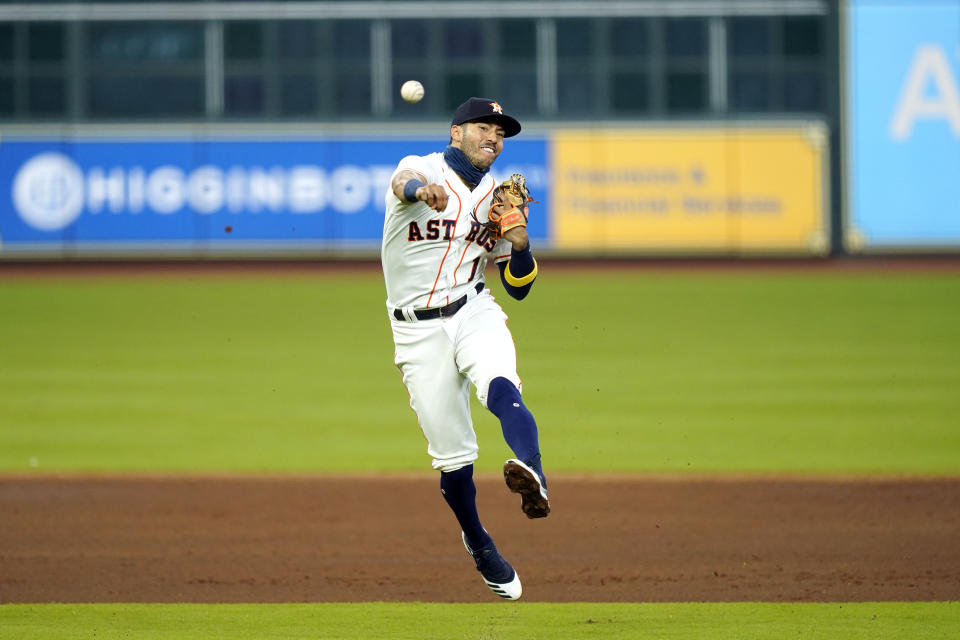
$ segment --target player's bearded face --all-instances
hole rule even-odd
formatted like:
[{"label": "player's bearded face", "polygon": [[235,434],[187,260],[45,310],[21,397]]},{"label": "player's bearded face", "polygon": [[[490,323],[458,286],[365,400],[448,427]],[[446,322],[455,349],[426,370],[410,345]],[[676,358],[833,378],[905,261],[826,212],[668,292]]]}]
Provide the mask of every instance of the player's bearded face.
[{"label": "player's bearded face", "polygon": [[[499,125],[483,122],[469,122],[458,127],[460,134],[459,147],[475,167],[479,169],[488,169],[503,150],[504,130]],[[454,136],[454,143],[458,142]]]}]

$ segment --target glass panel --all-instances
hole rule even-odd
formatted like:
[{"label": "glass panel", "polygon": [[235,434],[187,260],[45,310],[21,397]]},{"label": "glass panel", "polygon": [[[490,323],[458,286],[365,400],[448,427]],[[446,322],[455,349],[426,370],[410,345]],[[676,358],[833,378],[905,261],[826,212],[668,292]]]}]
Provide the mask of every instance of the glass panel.
[{"label": "glass panel", "polygon": [[444,51],[447,57],[456,58],[479,58],[486,54],[485,40],[481,23],[476,20],[445,20],[442,26],[444,34]]},{"label": "glass panel", "polygon": [[704,56],[708,50],[707,35],[707,24],[704,19],[694,18],[681,18],[679,19],[667,19],[666,24],[666,49],[668,54],[672,56]]},{"label": "glass panel", "polygon": [[444,79],[445,99],[444,111],[451,114],[462,103],[470,97],[487,97],[481,74],[476,72],[462,72],[460,73],[449,73]]},{"label": "glass panel", "polygon": [[405,60],[423,60],[428,56],[429,46],[429,35],[428,24],[437,24],[433,21],[405,20],[396,20],[391,22],[391,46],[394,58]]},{"label": "glass panel", "polygon": [[368,21],[348,20],[337,23],[335,33],[336,53],[338,58],[360,61],[370,59],[370,29],[372,24]]},{"label": "glass panel", "polygon": [[537,46],[536,25],[533,20],[523,19],[505,19],[499,21],[500,43],[500,52],[502,56],[512,59],[533,60],[536,56]]},{"label": "glass panel", "polygon": [[649,53],[650,47],[649,20],[641,18],[623,18],[613,22],[611,30],[611,52],[616,55],[630,56],[635,55],[644,55]]},{"label": "glass panel", "polygon": [[282,59],[308,59],[317,56],[317,44],[316,23],[311,21],[280,21],[277,26],[279,33],[279,54]]},{"label": "glass panel", "polygon": [[371,109],[371,81],[369,73],[354,71],[342,71],[338,77],[338,90],[336,94],[336,108],[341,115],[362,118],[370,115]]},{"label": "glass panel", "polygon": [[729,97],[731,109],[741,111],[768,111],[772,108],[771,91],[772,83],[770,74],[758,72],[733,73],[730,83],[730,90]]},{"label": "glass panel", "polygon": [[262,58],[264,53],[264,41],[262,23],[254,21],[237,21],[224,23],[224,43],[225,56],[227,60],[249,60]]},{"label": "glass panel", "polygon": [[316,112],[318,104],[317,95],[317,80],[313,76],[305,75],[289,75],[282,79],[280,108],[282,113],[286,115],[302,115]]},{"label": "glass panel", "polygon": [[495,97],[504,107],[505,111],[511,115],[524,114],[535,115],[537,111],[537,82],[536,71],[532,69],[511,69],[502,73],[499,93]]},{"label": "glass panel", "polygon": [[750,17],[746,18],[734,18],[729,21],[728,42],[728,50],[731,55],[740,57],[751,56],[766,56],[772,54],[771,19],[762,17]]},{"label": "glass panel", "polygon": [[228,76],[225,81],[225,112],[231,115],[257,115],[263,112],[265,104],[265,92],[263,77],[247,75],[243,76]]},{"label": "glass panel", "polygon": [[823,109],[823,86],[821,74],[813,72],[787,73],[784,79],[784,108],[791,111],[819,111]]},{"label": "glass panel", "polygon": [[556,45],[558,58],[564,59],[589,57],[594,52],[592,22],[580,19],[557,19],[556,24]]},{"label": "glass panel", "polygon": [[66,110],[66,100],[65,83],[63,77],[30,77],[28,84],[28,110],[31,114],[46,115],[63,115]]},{"label": "glass panel", "polygon": [[667,107],[669,111],[678,112],[700,111],[705,109],[707,105],[707,77],[705,73],[699,72],[672,72],[667,75]]},{"label": "glass panel", "polygon": [[597,79],[595,75],[588,72],[558,71],[558,100],[564,113],[581,114],[594,111],[595,102]]},{"label": "glass panel", "polygon": [[13,115],[15,106],[14,95],[14,82],[12,78],[0,77],[0,115],[7,116]]},{"label": "glass panel", "polygon": [[13,39],[14,37],[14,25],[8,23],[0,24],[0,60],[9,61],[13,59],[14,45]]},{"label": "glass panel", "polygon": [[141,75],[137,76],[99,76],[92,79],[90,84],[89,103],[89,113],[94,116],[166,116],[202,116],[204,105],[204,88],[202,79],[197,77],[173,77]]},{"label": "glass panel", "polygon": [[822,28],[822,20],[816,16],[796,16],[783,18],[783,38],[785,55],[793,57],[816,57],[821,55],[823,49]]},{"label": "glass panel", "polygon": [[49,23],[29,23],[28,28],[28,58],[33,61],[56,61],[63,60],[65,56],[64,33],[65,29],[62,23],[51,22]]},{"label": "glass panel", "polygon": [[647,74],[631,72],[613,74],[612,97],[612,107],[615,112],[636,112],[647,111],[650,106],[650,94]]},{"label": "glass panel", "polygon": [[161,23],[147,22],[137,23],[112,22],[90,24],[88,31],[88,52],[94,61],[137,62],[171,62],[201,59],[204,51],[203,26],[197,23]]}]

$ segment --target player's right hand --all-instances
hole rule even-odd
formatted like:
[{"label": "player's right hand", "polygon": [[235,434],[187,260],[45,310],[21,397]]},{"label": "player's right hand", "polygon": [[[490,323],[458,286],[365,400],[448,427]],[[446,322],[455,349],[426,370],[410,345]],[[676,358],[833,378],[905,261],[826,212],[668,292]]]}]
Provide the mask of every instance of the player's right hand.
[{"label": "player's right hand", "polygon": [[416,194],[417,199],[427,204],[430,208],[440,212],[445,211],[448,200],[448,195],[443,186],[436,184],[429,184],[417,189]]}]

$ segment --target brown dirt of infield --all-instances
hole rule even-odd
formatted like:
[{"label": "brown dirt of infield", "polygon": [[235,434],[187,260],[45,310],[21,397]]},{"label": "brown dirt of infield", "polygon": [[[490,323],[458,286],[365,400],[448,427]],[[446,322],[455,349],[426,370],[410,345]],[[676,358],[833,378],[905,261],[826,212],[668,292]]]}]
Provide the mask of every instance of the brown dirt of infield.
[{"label": "brown dirt of infield", "polygon": [[[142,476],[40,475],[0,476],[0,603],[85,602],[340,602],[389,601],[484,602],[497,600],[482,583],[460,542],[457,527],[441,498],[435,474],[327,476],[146,475]],[[584,602],[788,601],[793,602],[900,601],[958,601],[960,591],[960,478],[648,477],[551,475],[552,515],[544,520],[527,520],[498,476],[478,476],[478,500],[485,524],[525,581],[525,601]]]}]

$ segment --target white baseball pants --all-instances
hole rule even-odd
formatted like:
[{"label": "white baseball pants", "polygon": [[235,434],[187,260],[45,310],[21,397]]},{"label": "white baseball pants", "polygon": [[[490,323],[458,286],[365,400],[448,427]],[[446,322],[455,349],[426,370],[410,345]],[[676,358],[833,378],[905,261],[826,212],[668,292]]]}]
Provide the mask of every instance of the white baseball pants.
[{"label": "white baseball pants", "polygon": [[415,412],[427,442],[433,468],[442,471],[453,471],[474,462],[478,455],[478,444],[471,417],[469,395],[471,383],[475,388],[478,400],[485,407],[490,382],[497,377],[504,377],[521,387],[516,365],[516,352],[512,336],[506,325],[507,316],[485,288],[481,293],[471,296],[466,304],[452,317],[421,321],[401,321],[391,317],[393,335],[396,349],[395,362],[410,395],[410,406]]}]

